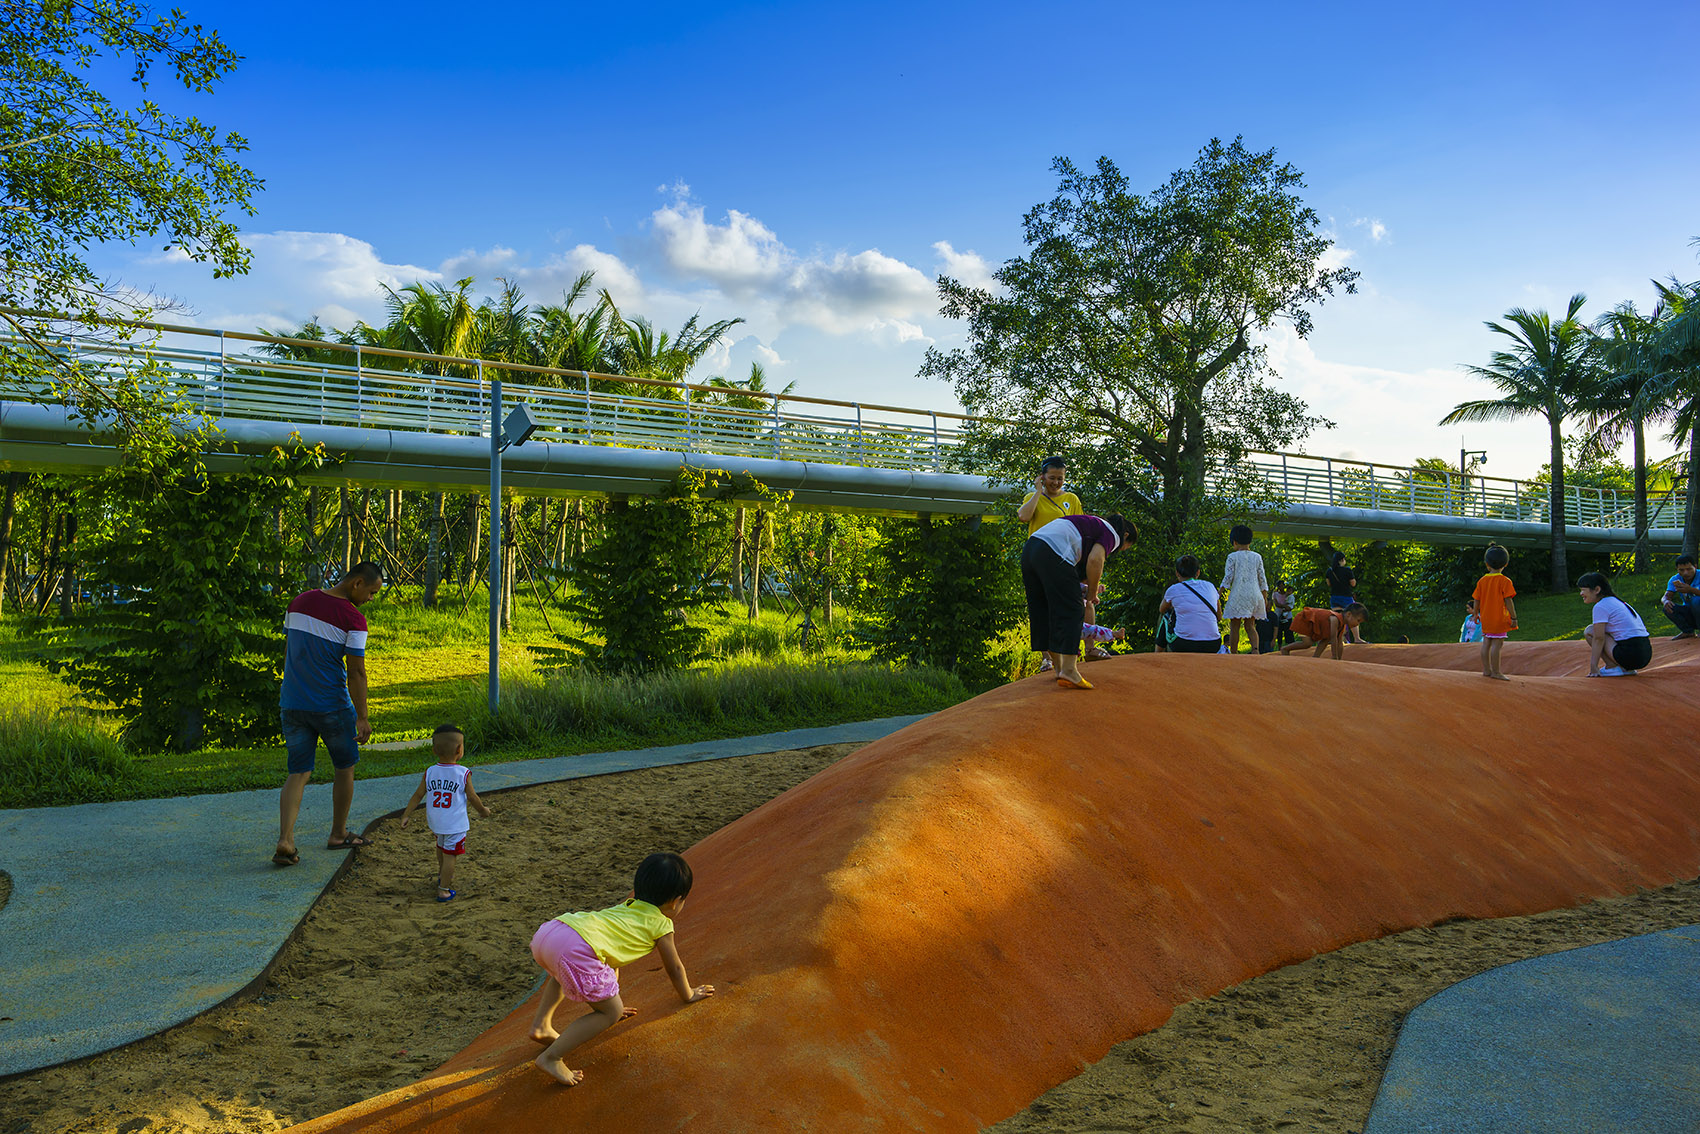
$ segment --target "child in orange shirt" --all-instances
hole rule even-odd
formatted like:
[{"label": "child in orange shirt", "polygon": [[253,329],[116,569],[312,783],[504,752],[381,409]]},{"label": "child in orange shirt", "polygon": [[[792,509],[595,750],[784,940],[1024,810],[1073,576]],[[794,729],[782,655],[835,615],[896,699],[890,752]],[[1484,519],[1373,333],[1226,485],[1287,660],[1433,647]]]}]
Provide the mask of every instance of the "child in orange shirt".
[{"label": "child in orange shirt", "polygon": [[1510,631],[1519,628],[1513,598],[1516,592],[1513,583],[1502,573],[1509,562],[1509,553],[1503,546],[1489,545],[1484,557],[1484,564],[1490,571],[1478,581],[1473,595],[1482,630],[1481,653],[1484,677],[1502,680],[1510,680],[1500,669],[1501,649]]}]

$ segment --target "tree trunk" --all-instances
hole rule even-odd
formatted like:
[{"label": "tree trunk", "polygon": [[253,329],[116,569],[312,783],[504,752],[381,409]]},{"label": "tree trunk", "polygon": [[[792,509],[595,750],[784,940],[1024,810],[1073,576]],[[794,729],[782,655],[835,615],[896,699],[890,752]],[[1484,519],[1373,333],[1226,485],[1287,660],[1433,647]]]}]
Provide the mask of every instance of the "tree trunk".
[{"label": "tree trunk", "polygon": [[305,514],[305,542],[308,559],[306,571],[306,584],[309,589],[317,589],[323,586],[323,557],[319,544],[317,530],[319,516],[318,499],[318,487],[309,488]]},{"label": "tree trunk", "polygon": [[1700,552],[1696,545],[1700,540],[1700,418],[1698,418],[1690,436],[1690,446],[1682,554],[1692,556]]},{"label": "tree trunk", "polygon": [[368,559],[368,536],[371,520],[371,502],[373,490],[369,488],[362,491],[358,526],[358,535],[352,563],[362,562]]},{"label": "tree trunk", "polygon": [[284,533],[283,506],[281,502],[273,506],[273,534],[279,557],[276,562],[275,583],[276,593],[281,594],[287,587],[286,560],[284,549]]},{"label": "tree trunk", "polygon": [[586,530],[587,524],[583,497],[574,500],[573,516],[572,554],[575,559],[583,553],[586,547]]},{"label": "tree trunk", "polygon": [[341,527],[342,542],[341,567],[344,575],[353,564],[353,520],[350,503],[349,491],[345,486],[339,490],[339,516]]},{"label": "tree trunk", "polygon": [[501,513],[503,525],[499,582],[500,594],[492,599],[500,602],[500,631],[505,634],[511,629],[511,622],[516,534],[515,536],[516,510],[512,504],[503,504]]},{"label": "tree trunk", "polygon": [[41,494],[40,514],[41,518],[40,542],[36,568],[34,607],[38,612],[46,609],[49,599],[50,574],[57,562],[58,526],[49,520],[57,492],[50,488]]},{"label": "tree trunk", "polygon": [[444,495],[441,491],[429,494],[427,530],[426,570],[422,605],[427,609],[435,609],[437,601],[437,593],[441,578],[441,553]]},{"label": "tree trunk", "polygon": [[60,618],[66,621],[71,617],[73,602],[79,593],[79,577],[76,570],[75,550],[77,537],[78,520],[73,497],[65,517],[65,540],[62,554],[65,562],[60,595]]},{"label": "tree trunk", "polygon": [[744,601],[743,564],[745,537],[746,512],[742,506],[735,509],[733,532],[732,557],[733,596],[739,601]]},{"label": "tree trunk", "polygon": [[1550,508],[1551,556],[1550,589],[1553,594],[1562,593],[1570,589],[1567,561],[1565,490],[1561,418],[1553,414],[1549,419],[1551,439],[1551,465]]},{"label": "tree trunk", "polygon": [[1638,414],[1633,417],[1634,477],[1634,524],[1635,534],[1634,557],[1634,572],[1639,574],[1647,570],[1651,562],[1648,511],[1647,476],[1644,422]]},{"label": "tree trunk", "polygon": [[12,546],[12,533],[15,516],[17,494],[28,475],[20,472],[12,472],[7,475],[3,502],[0,502],[0,616],[4,610],[4,598]]},{"label": "tree trunk", "polygon": [[766,515],[764,511],[758,509],[755,514],[750,550],[752,583],[749,593],[749,620],[754,621],[759,618],[760,608],[761,574],[761,557]]},{"label": "tree trunk", "polygon": [[570,509],[567,502],[563,500],[561,516],[555,533],[554,550],[554,566],[557,571],[565,568],[569,524],[573,523],[572,517],[573,511],[582,509],[582,501],[574,500]]},{"label": "tree trunk", "polygon": [[466,509],[469,532],[467,551],[462,567],[462,587],[472,584],[474,568],[480,561],[479,551],[482,540],[482,499],[477,493],[467,495]]},{"label": "tree trunk", "polygon": [[[44,554],[41,569],[39,573],[36,600],[37,614],[44,613],[51,602],[60,581],[61,569],[61,550],[65,525],[65,512],[61,509],[54,517],[50,542]],[[48,501],[56,501],[59,494],[54,492],[48,495]],[[44,508],[44,532],[47,527]]]},{"label": "tree trunk", "polygon": [[830,625],[833,618],[833,596],[832,579],[833,557],[833,537],[835,533],[835,520],[829,515],[823,519],[823,561],[825,581],[823,608],[823,623]]}]

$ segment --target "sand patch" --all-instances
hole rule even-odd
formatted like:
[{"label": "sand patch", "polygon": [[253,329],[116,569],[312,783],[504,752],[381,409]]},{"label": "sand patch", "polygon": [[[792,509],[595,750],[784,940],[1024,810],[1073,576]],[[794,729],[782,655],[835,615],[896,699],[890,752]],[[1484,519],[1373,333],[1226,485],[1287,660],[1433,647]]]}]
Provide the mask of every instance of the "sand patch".
[{"label": "sand patch", "polygon": [[[0,1132],[248,1132],[278,1130],[412,1081],[447,1060],[528,994],[538,976],[524,945],[540,920],[566,909],[596,906],[624,895],[637,857],[653,849],[684,849],[859,746],[841,745],[539,786],[490,796],[497,816],[474,824],[454,903],[436,904],[430,836],[386,822],[373,833],[380,839],[313,909],[261,995],[139,1043],[79,1064],[0,1082]],[[1700,886],[1690,883],[1526,918],[1456,923],[1356,945],[1282,969],[1178,1009],[1165,1028],[1116,1046],[1106,1058],[998,1127],[1007,1131],[1361,1129],[1400,1020],[1427,996],[1475,972],[1527,956],[1700,921]],[[681,953],[691,962],[688,911],[679,928]]]}]

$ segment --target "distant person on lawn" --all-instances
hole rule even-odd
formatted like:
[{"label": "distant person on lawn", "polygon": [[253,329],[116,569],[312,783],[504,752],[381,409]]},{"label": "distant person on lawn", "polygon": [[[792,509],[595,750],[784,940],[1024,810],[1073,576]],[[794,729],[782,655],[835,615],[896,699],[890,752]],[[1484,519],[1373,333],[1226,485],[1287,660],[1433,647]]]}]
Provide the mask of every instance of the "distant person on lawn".
[{"label": "distant person on lawn", "polygon": [[1672,641],[1696,637],[1697,626],[1700,622],[1700,583],[1696,583],[1696,558],[1690,555],[1682,555],[1676,561],[1676,573],[1669,580],[1662,604],[1667,617],[1680,632]]},{"label": "distant person on lawn", "polygon": [[333,764],[333,818],[327,849],[345,850],[367,845],[367,840],[348,832],[346,824],[351,805],[359,744],[371,739],[367,708],[367,678],[364,660],[368,626],[358,608],[376,596],[383,587],[382,568],[370,561],[353,565],[335,587],[313,589],[297,596],[289,605],[285,621],[286,651],[280,703],[288,773],[280,798],[280,834],[272,860],[278,866],[293,866],[300,860],[293,832],[305,789],[313,774],[317,744],[322,740]]}]

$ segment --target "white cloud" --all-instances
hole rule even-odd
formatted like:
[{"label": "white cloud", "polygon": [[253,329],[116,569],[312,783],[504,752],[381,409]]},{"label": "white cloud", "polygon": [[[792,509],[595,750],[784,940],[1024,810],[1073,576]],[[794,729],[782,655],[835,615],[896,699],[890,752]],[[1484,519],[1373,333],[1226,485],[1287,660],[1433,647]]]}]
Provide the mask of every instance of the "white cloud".
[{"label": "white cloud", "polygon": [[1277,326],[1260,337],[1269,363],[1282,378],[1282,387],[1308,402],[1312,412],[1336,422],[1337,429],[1313,434],[1304,448],[1318,455],[1404,465],[1421,457],[1456,455],[1462,433],[1471,448],[1492,449],[1496,468],[1526,474],[1547,460],[1545,423],[1535,419],[1519,422],[1442,426],[1438,423],[1457,403],[1494,396],[1482,382],[1455,368],[1428,368],[1412,371],[1335,362],[1318,357],[1307,340],[1299,338],[1289,327]]},{"label": "white cloud", "polygon": [[729,210],[723,226],[706,222],[703,208],[680,199],[653,212],[651,223],[667,265],[684,278],[705,280],[733,295],[746,295],[774,287],[785,277],[796,258],[767,226],[738,210]]},{"label": "white cloud", "polygon": [[993,277],[996,267],[972,250],[957,252],[949,241],[937,241],[932,246],[937,256],[937,269],[940,274],[950,277],[967,286],[996,293],[1001,292],[1001,286]]},{"label": "white cloud", "polygon": [[1373,243],[1380,244],[1387,236],[1388,230],[1381,220],[1377,218],[1360,217],[1354,219],[1351,223],[1352,227],[1363,228],[1367,230],[1367,234]]},{"label": "white cloud", "polygon": [[787,365],[787,360],[781,357],[779,353],[769,346],[758,342],[753,349],[754,354],[759,362],[766,368],[775,368]]}]

